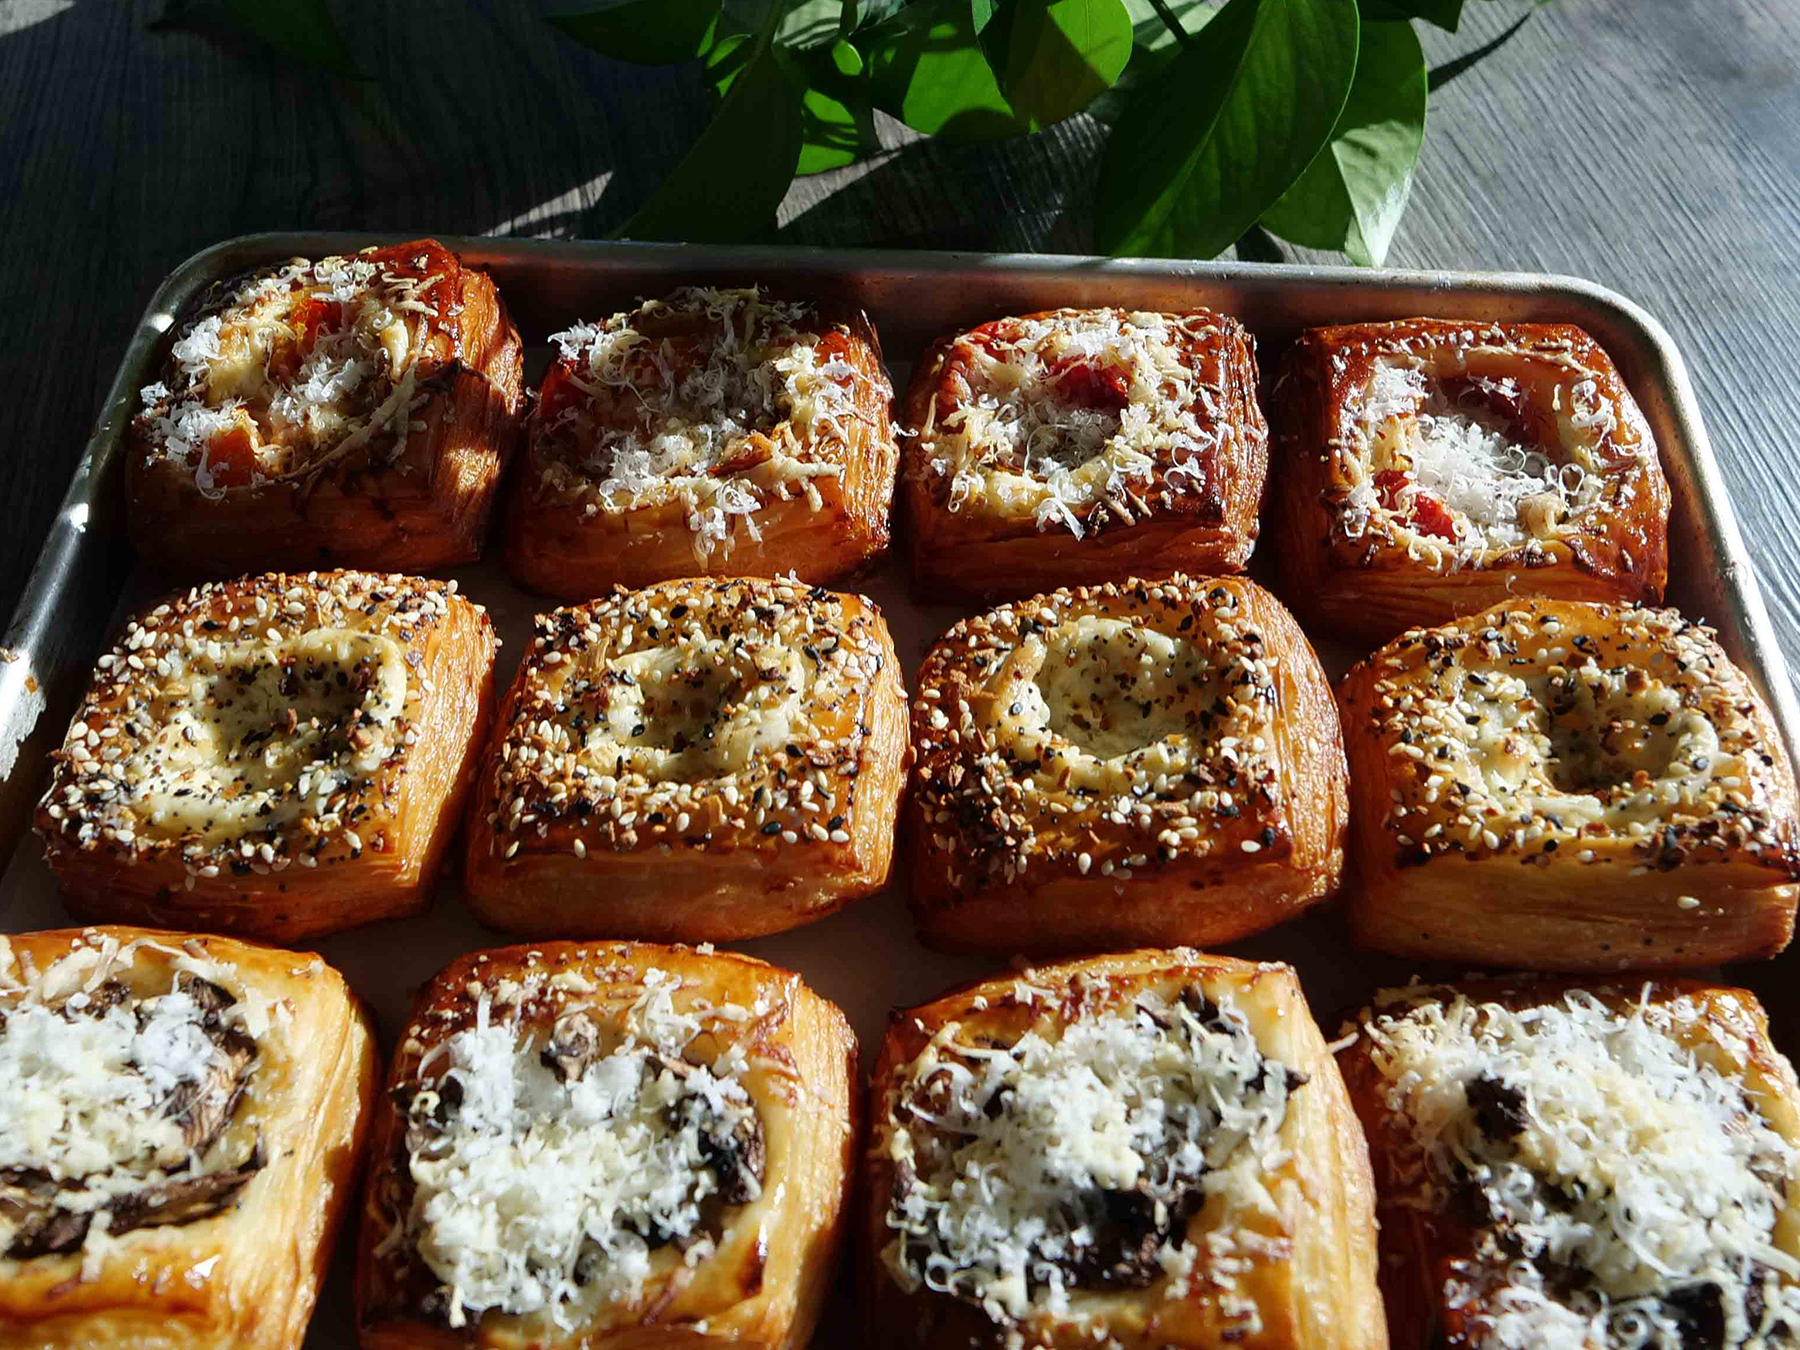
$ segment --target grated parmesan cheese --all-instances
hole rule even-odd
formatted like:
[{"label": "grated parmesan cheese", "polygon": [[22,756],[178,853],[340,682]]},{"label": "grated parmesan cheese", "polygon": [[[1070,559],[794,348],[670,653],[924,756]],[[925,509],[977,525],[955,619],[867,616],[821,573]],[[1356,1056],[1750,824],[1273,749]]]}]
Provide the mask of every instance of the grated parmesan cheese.
[{"label": "grated parmesan cheese", "polygon": [[1521,1012],[1455,995],[1447,1003],[1428,998],[1365,1022],[1374,1065],[1386,1079],[1388,1108],[1404,1117],[1425,1164],[1414,1203],[1437,1209],[1462,1192],[1486,1214],[1473,1269],[1451,1279],[1445,1293],[1470,1316],[1471,1344],[1485,1350],[1582,1350],[1599,1345],[1673,1350],[1699,1343],[1696,1327],[1715,1318],[1730,1349],[1790,1343],[1800,1320],[1800,1261],[1773,1237],[1791,1186],[1800,1183],[1800,1154],[1760,1115],[1745,1083],[1690,1047],[1688,1038],[1722,1033],[1695,1030],[1703,1011],[1690,997],[1655,1005],[1645,996],[1621,1010],[1584,991]]},{"label": "grated parmesan cheese", "polygon": [[698,563],[730,549],[738,522],[752,539],[762,538],[754,516],[770,502],[798,493],[816,498],[813,478],[842,476],[851,423],[857,419],[858,369],[822,343],[831,332],[811,305],[774,300],[758,288],[718,289],[691,287],[596,324],[581,324],[554,335],[571,381],[586,397],[561,409],[543,430],[550,443],[570,448],[544,465],[545,484],[561,491],[578,486],[592,492],[596,509],[614,513],[667,501],[681,507]]},{"label": "grated parmesan cheese", "polygon": [[[513,1022],[493,1020],[490,996],[482,992],[474,1025],[453,1034],[421,1063],[421,1072],[442,1057],[442,1074],[412,1097],[406,1145],[412,1200],[401,1222],[418,1256],[440,1282],[443,1311],[453,1328],[489,1312],[545,1315],[565,1329],[578,1323],[581,1309],[639,1299],[659,1248],[673,1244],[691,1267],[713,1250],[719,1206],[755,1199],[761,1184],[759,1116],[742,1080],[747,1061],[738,1044],[709,1065],[684,1058],[709,1017],[675,1008],[676,977],[649,969],[642,994],[616,1029],[579,1009],[560,1018],[547,1044]],[[559,1037],[586,1047],[575,1059],[558,1059]],[[741,1020],[745,1010],[728,1005],[707,1010],[708,1016]]]},{"label": "grated parmesan cheese", "polygon": [[1262,1056],[1242,1012],[1189,991],[1173,1002],[1154,994],[1074,1021],[1055,1036],[1033,1029],[1006,1046],[950,1022],[903,1074],[885,1147],[898,1172],[885,1215],[893,1236],[882,1257],[905,1288],[925,1287],[974,1302],[999,1323],[1039,1312],[1068,1315],[1077,1289],[1142,1286],[1192,1264],[1185,1224],[1209,1194],[1249,1189],[1285,1118],[1289,1093],[1305,1080]]},{"label": "grated parmesan cheese", "polygon": [[1218,411],[1222,390],[1203,381],[1191,352],[1217,328],[1210,316],[1099,310],[1068,310],[990,325],[956,341],[950,358],[960,363],[967,387],[952,407],[934,406],[929,423],[919,433],[928,463],[950,481],[949,510],[980,500],[998,514],[1032,516],[1040,531],[1058,527],[1083,538],[1096,507],[1117,505],[1150,485],[1159,469],[1174,487],[1185,477],[1196,490],[1207,485],[1206,459],[1234,432]]}]

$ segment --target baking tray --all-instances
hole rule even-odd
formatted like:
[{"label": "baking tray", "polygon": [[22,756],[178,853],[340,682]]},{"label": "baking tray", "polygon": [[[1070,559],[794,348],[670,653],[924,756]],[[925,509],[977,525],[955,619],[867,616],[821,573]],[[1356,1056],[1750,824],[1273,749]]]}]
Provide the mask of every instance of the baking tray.
[{"label": "baking tray", "polygon": [[[913,357],[931,337],[1001,315],[1079,304],[1181,309],[1201,303],[1237,315],[1256,335],[1265,374],[1297,331],[1318,324],[1415,316],[1574,323],[1590,331],[1613,356],[1655,433],[1672,491],[1670,603],[1715,625],[1724,646],[1770,701],[1789,752],[1797,758],[1800,712],[1679,354],[1660,324],[1625,297],[1580,279],[1504,273],[1374,272],[1348,268],[1047,256],[573,242],[443,237],[444,244],[492,274],[527,342],[529,380],[543,368],[547,334],[688,281],[751,282],[861,305],[875,322],[897,387],[903,387]],[[138,406],[138,389],[156,379],[169,328],[188,300],[216,281],[288,257],[341,253],[416,236],[305,232],[241,236],[195,255],[164,280],[137,325],[0,651],[0,848],[11,860],[0,888],[0,932],[66,925],[28,824],[50,752],[60,741],[102,642],[118,614],[156,593],[153,579],[134,575],[122,533],[124,433]],[[847,1010],[869,1056],[891,1007],[923,1001],[951,983],[992,970],[995,960],[927,954],[913,939],[900,881],[883,893],[808,928],[739,945],[794,970]],[[374,1008],[386,1048],[405,1017],[413,989],[455,954],[508,940],[483,930],[467,914],[449,877],[430,915],[371,926],[317,944]],[[1293,961],[1322,1022],[1362,1000],[1377,984],[1404,981],[1416,964],[1351,952],[1338,915],[1328,908],[1226,949],[1241,955]],[[908,675],[930,641],[966,610],[916,603],[901,570],[892,564],[858,585],[886,609]],[[492,563],[449,572],[492,611],[503,642],[497,679],[509,679],[542,602],[518,592]],[[1769,1003],[1781,1042],[1800,1030],[1800,988],[1786,959],[1731,971]],[[310,1348],[352,1346],[347,1277],[340,1258],[309,1336]],[[854,1343],[844,1279],[816,1343]],[[1361,652],[1325,645],[1320,652],[1334,677]],[[1250,572],[1268,578],[1266,545]]]}]

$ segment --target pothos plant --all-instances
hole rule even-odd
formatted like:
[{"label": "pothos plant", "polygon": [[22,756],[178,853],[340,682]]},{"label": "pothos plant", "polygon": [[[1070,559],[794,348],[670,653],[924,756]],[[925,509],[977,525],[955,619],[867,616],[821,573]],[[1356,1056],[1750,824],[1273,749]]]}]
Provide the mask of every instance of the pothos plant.
[{"label": "pothos plant", "polygon": [[[882,152],[875,126],[878,110],[927,136],[965,143],[1025,136],[1085,112],[1109,128],[1092,199],[1094,243],[1108,253],[1206,258],[1265,231],[1297,245],[1342,251],[1359,264],[1381,264],[1407,201],[1423,138],[1430,87],[1510,38],[1530,11],[1491,43],[1435,72],[1428,70],[1415,22],[1456,30],[1464,0],[969,0],[577,0],[545,16],[572,39],[614,58],[641,64],[697,63],[716,100],[715,114],[686,155],[618,231],[627,238],[724,242],[766,235],[795,176],[840,168]],[[329,68],[349,61],[323,0],[226,0],[241,22],[292,54]]]}]

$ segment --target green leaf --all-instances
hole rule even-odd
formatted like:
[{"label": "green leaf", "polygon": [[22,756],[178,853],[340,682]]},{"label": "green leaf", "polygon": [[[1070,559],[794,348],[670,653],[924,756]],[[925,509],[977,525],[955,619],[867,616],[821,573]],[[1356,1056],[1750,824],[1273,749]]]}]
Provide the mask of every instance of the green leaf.
[{"label": "green leaf", "polygon": [[1411,23],[1394,22],[1363,24],[1354,84],[1329,144],[1261,220],[1268,229],[1291,242],[1315,248],[1341,249],[1362,266],[1380,266],[1406,203],[1425,130],[1428,75],[1423,52]]},{"label": "green leaf", "polygon": [[867,58],[872,99],[876,105],[918,131],[955,140],[999,139],[1022,134],[1030,127],[1013,111],[979,45],[970,0],[916,0],[883,23],[859,35],[857,44]]},{"label": "green leaf", "polygon": [[546,19],[581,44],[610,57],[640,64],[658,65],[678,63],[693,59],[705,49],[720,14],[720,0],[590,0],[580,7],[559,10],[546,15]]},{"label": "green leaf", "polygon": [[1133,25],[1134,41],[1140,52],[1160,52],[1173,49],[1181,40],[1170,25],[1171,19],[1190,37],[1198,33],[1216,11],[1210,0],[1123,0]]},{"label": "green leaf", "polygon": [[239,24],[285,56],[341,78],[367,79],[338,29],[325,0],[282,0],[281,4],[263,0],[226,0],[227,6]]},{"label": "green leaf", "polygon": [[1000,7],[997,0],[969,0],[974,29],[977,34],[983,33],[995,17]]},{"label": "green leaf", "polygon": [[[880,150],[873,118],[858,81],[864,70],[862,58],[853,46],[840,40],[829,47],[787,54],[789,71],[798,71],[806,83],[802,98],[803,142],[795,172],[801,176],[845,166]],[[735,34],[718,42],[707,54],[703,73],[721,97],[726,95],[755,48],[752,40]]]},{"label": "green leaf", "polygon": [[1213,257],[1235,242],[1295,182],[1328,139],[1348,96],[1356,65],[1358,16],[1352,0],[1230,0],[1157,76],[1132,92],[1101,162],[1094,236],[1100,247],[1114,254]]},{"label": "green leaf", "polygon": [[843,20],[840,31],[846,36],[857,30],[874,26],[890,18],[904,6],[907,0],[844,0]]},{"label": "green leaf", "polygon": [[1422,19],[1448,31],[1457,31],[1465,0],[1358,0],[1362,18],[1365,23]]},{"label": "green leaf", "polygon": [[1017,0],[1009,27],[1001,85],[1011,107],[1035,129],[1047,127],[1079,112],[1118,79],[1133,51],[1132,21],[1121,0]]},{"label": "green leaf", "polygon": [[794,176],[803,138],[802,82],[778,47],[763,38],[732,81],[729,94],[694,146],[637,212],[620,228],[619,235],[632,239],[731,242],[760,237],[773,231],[776,211]]},{"label": "green leaf", "polygon": [[777,43],[790,48],[809,48],[835,42],[841,34],[844,17],[844,0],[722,0],[720,29],[721,33],[761,33],[774,22],[773,38]]}]

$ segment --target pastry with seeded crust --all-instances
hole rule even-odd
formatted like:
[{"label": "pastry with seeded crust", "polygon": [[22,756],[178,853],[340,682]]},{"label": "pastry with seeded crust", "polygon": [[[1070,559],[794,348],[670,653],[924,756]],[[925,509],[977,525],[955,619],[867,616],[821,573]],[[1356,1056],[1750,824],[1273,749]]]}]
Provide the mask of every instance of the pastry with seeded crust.
[{"label": "pastry with seeded crust", "polygon": [[1102,950],[1140,944],[1222,943],[1267,929],[1334,893],[1342,871],[1347,813],[1345,761],[1329,684],[1305,636],[1277,600],[1248,579],[1174,576],[1158,582],[1129,582],[1059,591],[1008,605],[957,624],[935,644],[921,668],[913,710],[915,774],[908,810],[913,911],[922,941],[939,949],[1015,952]]},{"label": "pastry with seeded crust", "polygon": [[253,577],[201,586],[140,613],[105,655],[53,761],[51,782],[36,811],[36,827],[69,909],[81,917],[220,931],[290,943],[423,909],[467,798],[491,709],[496,640],[486,610],[459,595],[456,583],[348,571]]},{"label": "pastry with seeded crust", "polygon": [[1709,631],[1672,610],[1526,599],[1396,639],[1346,674],[1338,692],[1352,773],[1355,886],[1347,903],[1352,932],[1365,945],[1409,956],[1546,970],[1688,969],[1779,953],[1792,937],[1800,871],[1800,827],[1793,771],[1770,712]]},{"label": "pastry with seeded crust", "polygon": [[465,881],[474,912],[496,929],[530,935],[612,935],[683,941],[724,941],[776,932],[823,917],[886,884],[907,760],[906,708],[893,643],[878,607],[865,598],[787,580],[701,578],[668,582],[543,615],[497,720],[471,813]]}]

